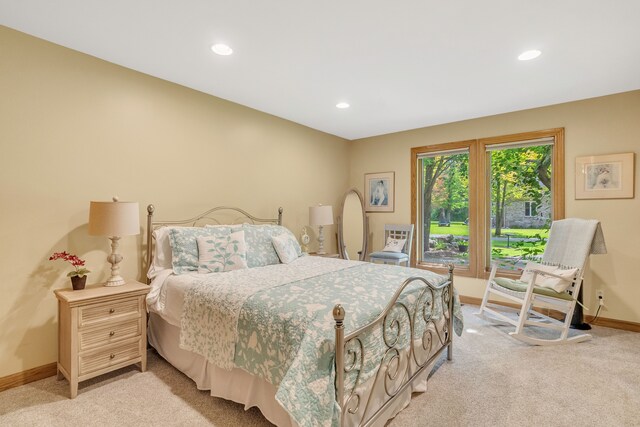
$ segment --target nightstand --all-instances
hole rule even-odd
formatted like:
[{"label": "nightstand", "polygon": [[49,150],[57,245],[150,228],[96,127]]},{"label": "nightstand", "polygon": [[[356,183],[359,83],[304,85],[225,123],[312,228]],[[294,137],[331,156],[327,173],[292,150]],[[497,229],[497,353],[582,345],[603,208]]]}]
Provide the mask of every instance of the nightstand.
[{"label": "nightstand", "polygon": [[67,289],[54,291],[58,300],[58,361],[57,365],[58,379],[66,378],[70,383],[70,398],[76,398],[79,382],[92,378],[135,363],[140,363],[141,372],[146,370],[146,311],[145,298],[150,289],[147,285],[134,281],[128,281],[124,286],[106,287],[102,285],[92,285],[83,290],[74,290]]},{"label": "nightstand", "polygon": [[339,258],[339,254],[331,253],[322,254],[318,254],[315,252],[309,252],[311,253],[307,253],[311,256],[316,256],[330,258]]}]

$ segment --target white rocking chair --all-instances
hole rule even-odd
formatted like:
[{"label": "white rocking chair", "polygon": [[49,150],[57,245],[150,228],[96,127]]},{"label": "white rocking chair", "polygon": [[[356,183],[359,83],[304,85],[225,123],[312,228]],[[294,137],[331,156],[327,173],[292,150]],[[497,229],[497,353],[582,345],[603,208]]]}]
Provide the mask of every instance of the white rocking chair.
[{"label": "white rocking chair", "polygon": [[[541,263],[528,263],[520,280],[516,280],[496,277],[497,263],[493,265],[487,284],[480,310],[477,314],[506,322],[516,327],[516,331],[509,334],[515,338],[531,345],[550,345],[574,342],[581,342],[592,338],[588,333],[568,337],[569,329],[583,279],[584,271],[590,254],[606,254],[606,248],[600,224],[597,220],[589,220],[573,218],[553,222]],[[555,339],[535,337],[525,333],[525,326],[536,326],[560,331],[560,337]],[[515,309],[489,301],[490,296],[499,296],[517,305],[516,311],[517,317],[508,317],[504,313]],[[534,306],[538,308],[548,308],[564,313],[564,319],[558,320],[533,310]]]}]

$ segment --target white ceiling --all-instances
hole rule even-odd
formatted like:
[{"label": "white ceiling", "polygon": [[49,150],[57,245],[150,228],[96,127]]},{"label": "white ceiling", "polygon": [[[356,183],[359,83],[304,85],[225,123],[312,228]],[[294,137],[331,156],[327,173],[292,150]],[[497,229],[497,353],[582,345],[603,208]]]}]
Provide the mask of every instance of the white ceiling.
[{"label": "white ceiling", "polygon": [[[632,90],[640,89],[640,0],[403,0],[224,0],[0,0],[0,20],[1,24],[126,67],[266,112],[328,133],[353,139]],[[209,48],[215,42],[229,43],[235,54],[225,57],[214,55]],[[543,51],[538,59],[526,62],[516,60],[522,51],[534,48]],[[340,101],[348,101],[352,107],[343,111],[334,107]]]}]

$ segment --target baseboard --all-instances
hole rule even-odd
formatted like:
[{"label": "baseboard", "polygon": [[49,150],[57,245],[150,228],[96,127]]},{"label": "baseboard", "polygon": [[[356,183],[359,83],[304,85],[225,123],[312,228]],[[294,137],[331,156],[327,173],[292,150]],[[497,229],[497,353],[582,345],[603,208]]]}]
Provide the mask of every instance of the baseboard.
[{"label": "baseboard", "polygon": [[[594,316],[585,315],[585,322],[595,325],[633,332],[640,332],[640,323],[600,317],[593,323]],[[459,298],[462,304],[463,303],[479,306],[482,302],[482,298],[473,297],[460,295]],[[563,318],[563,313],[553,310],[544,310],[544,314],[548,315],[555,318]],[[504,302],[498,302],[502,305],[514,308],[520,308],[516,304]]]},{"label": "baseboard", "polygon": [[16,387],[56,375],[57,371],[57,364],[56,362],[30,369],[10,375],[0,378],[0,392],[12,388]]},{"label": "baseboard", "polygon": [[585,315],[584,317],[586,322],[595,325],[612,328],[635,332],[640,332],[640,323],[600,317],[593,323],[594,316]]}]

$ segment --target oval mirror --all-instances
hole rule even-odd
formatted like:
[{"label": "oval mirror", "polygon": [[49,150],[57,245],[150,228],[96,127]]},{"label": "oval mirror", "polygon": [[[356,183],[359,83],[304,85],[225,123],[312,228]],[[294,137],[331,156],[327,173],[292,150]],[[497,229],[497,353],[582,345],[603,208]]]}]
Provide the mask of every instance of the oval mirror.
[{"label": "oval mirror", "polygon": [[342,204],[340,214],[338,217],[338,247],[341,258],[349,260],[365,260],[367,252],[368,219],[365,214],[364,201],[360,192],[356,189],[352,188],[345,193]]}]

